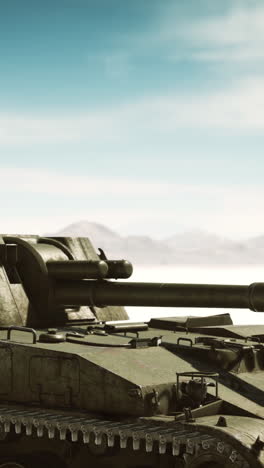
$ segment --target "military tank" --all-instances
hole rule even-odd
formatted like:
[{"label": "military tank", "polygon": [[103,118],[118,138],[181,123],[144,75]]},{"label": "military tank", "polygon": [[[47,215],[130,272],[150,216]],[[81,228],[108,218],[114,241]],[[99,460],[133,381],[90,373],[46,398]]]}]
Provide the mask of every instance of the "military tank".
[{"label": "military tank", "polygon": [[[195,317],[179,317],[175,308],[175,317],[144,320],[144,306],[163,307],[236,308],[264,312],[264,282],[250,285],[222,285],[139,283],[128,281],[133,266],[126,260],[109,260],[100,248],[98,255],[88,238],[79,238],[0,235],[0,468],[80,468],[84,467],[157,468],[175,468],[264,467],[264,326],[234,326],[229,313]],[[142,306],[142,323],[129,322],[124,306]]]}]

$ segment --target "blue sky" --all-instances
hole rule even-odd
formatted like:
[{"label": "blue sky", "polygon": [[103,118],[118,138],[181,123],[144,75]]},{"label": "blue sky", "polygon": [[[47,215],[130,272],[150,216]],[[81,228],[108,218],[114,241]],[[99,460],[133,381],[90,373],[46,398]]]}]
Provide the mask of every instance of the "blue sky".
[{"label": "blue sky", "polygon": [[263,205],[264,81],[264,5],[262,0],[178,0],[134,0],[130,2],[118,0],[50,0],[39,2],[28,0],[0,1],[0,195],[2,199],[1,232],[43,232],[58,229],[66,224],[84,219],[103,223],[123,234],[148,234],[158,238],[169,236],[175,232],[198,228],[235,238],[241,238],[264,233]]}]

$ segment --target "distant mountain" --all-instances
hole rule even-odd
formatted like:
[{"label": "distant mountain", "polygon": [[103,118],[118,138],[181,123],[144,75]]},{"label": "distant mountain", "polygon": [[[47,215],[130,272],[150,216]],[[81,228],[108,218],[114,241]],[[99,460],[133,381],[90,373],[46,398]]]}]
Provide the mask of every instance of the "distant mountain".
[{"label": "distant mountain", "polygon": [[122,237],[102,224],[95,223],[87,221],[80,221],[80,222],[72,224],[55,233],[49,235],[64,236],[71,236],[88,237],[96,248],[102,248],[110,258],[125,258],[138,263],[170,263],[170,256],[173,255],[173,250],[165,243],[151,239],[150,237],[144,236],[134,236]]},{"label": "distant mountain", "polygon": [[61,236],[84,237],[89,237],[91,241],[97,245],[101,246],[101,244],[111,246],[116,243],[119,244],[122,240],[121,236],[116,233],[105,226],[101,224],[93,222],[82,220],[82,221],[75,223],[69,225],[64,228],[55,234]]},{"label": "distant mountain", "polygon": [[178,234],[162,240],[155,240],[147,236],[132,235],[125,237],[121,236],[107,227],[101,224],[83,220],[72,224],[55,233],[50,234],[55,236],[70,236],[89,237],[96,248],[100,247],[104,250],[109,258],[125,258],[137,264],[238,264],[264,264],[264,236],[253,238],[243,242],[237,242],[217,235],[200,230],[193,230]]},{"label": "distant mountain", "polygon": [[260,236],[255,237],[247,240],[246,244],[248,248],[251,248],[264,249],[264,235],[260,235]]},{"label": "distant mountain", "polygon": [[166,239],[164,240],[168,245],[174,249],[190,249],[194,250],[206,248],[206,249],[214,248],[232,248],[235,244],[235,242],[225,238],[220,237],[215,234],[208,233],[201,230],[192,230],[186,232],[180,233]]}]

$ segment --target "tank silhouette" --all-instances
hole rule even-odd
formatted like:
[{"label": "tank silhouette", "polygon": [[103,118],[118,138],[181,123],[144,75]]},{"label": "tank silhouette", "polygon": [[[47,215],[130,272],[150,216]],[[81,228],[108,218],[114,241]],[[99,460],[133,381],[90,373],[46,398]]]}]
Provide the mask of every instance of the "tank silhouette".
[{"label": "tank silhouette", "polygon": [[[220,308],[246,308],[260,312],[264,311],[264,283],[255,283],[249,286],[227,285],[140,283],[126,281],[132,273],[132,266],[127,260],[108,260],[101,248],[98,255],[87,238],[46,238],[35,236],[16,236],[0,235],[0,468],[78,468],[86,467],[163,468],[264,467],[264,326],[234,326],[228,313],[214,316],[178,317],[161,318],[144,321],[144,306]],[[126,306],[142,306],[142,323],[133,323],[127,320]]]}]

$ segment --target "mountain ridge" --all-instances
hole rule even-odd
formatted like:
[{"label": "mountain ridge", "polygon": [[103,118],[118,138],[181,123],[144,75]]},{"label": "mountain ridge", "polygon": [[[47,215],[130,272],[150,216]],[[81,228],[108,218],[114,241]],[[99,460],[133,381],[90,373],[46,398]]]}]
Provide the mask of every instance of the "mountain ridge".
[{"label": "mountain ridge", "polygon": [[264,235],[253,237],[244,241],[237,241],[212,233],[198,229],[189,230],[160,240],[156,240],[147,235],[136,235],[122,236],[106,226],[100,223],[83,220],[71,224],[58,231],[48,234],[55,236],[89,237],[96,248],[102,248],[110,258],[126,258],[137,264],[239,264],[264,264]]}]

